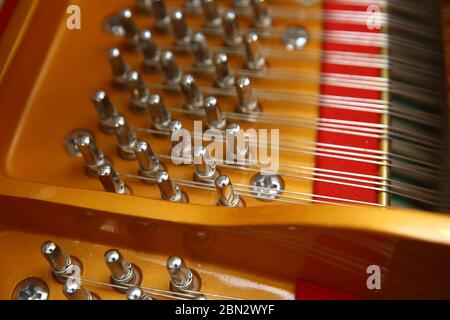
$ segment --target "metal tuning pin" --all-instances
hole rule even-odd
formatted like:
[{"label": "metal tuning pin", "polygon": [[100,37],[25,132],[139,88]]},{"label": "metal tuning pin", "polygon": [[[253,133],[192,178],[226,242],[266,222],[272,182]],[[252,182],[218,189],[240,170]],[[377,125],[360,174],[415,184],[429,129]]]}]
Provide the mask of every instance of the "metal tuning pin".
[{"label": "metal tuning pin", "polygon": [[250,70],[255,71],[260,71],[266,67],[266,60],[264,56],[259,38],[256,33],[251,32],[243,37],[244,44],[245,48],[245,58],[246,60],[245,67]]},{"label": "metal tuning pin", "polygon": [[142,180],[146,183],[151,184],[155,184],[154,180],[157,172],[165,169],[163,165],[159,160],[154,154],[149,143],[143,140],[138,140],[135,145],[135,150],[136,157],[139,163],[139,175],[142,177],[151,179],[152,180],[146,180],[148,179]]},{"label": "metal tuning pin", "polygon": [[114,133],[116,137],[118,144],[118,153],[121,158],[128,160],[135,159],[134,147],[137,140],[136,134],[131,128],[126,120],[124,116],[118,116],[113,119],[114,129]]},{"label": "metal tuning pin", "polygon": [[218,206],[227,207],[244,207],[245,203],[235,191],[230,180],[227,176],[220,176],[215,180],[215,184],[217,192],[219,197]]},{"label": "metal tuning pin", "polygon": [[228,56],[224,53],[219,52],[215,55],[214,59],[214,63],[216,75],[215,83],[217,87],[224,89],[233,88],[235,81],[235,77],[231,72],[229,66],[228,60]]},{"label": "metal tuning pin", "polygon": [[126,291],[126,294],[127,300],[134,301],[149,300],[153,300],[149,295],[144,292],[141,288],[137,287],[132,287]]},{"label": "metal tuning pin", "polygon": [[136,12],[143,15],[148,15],[152,14],[152,4],[153,0],[135,0],[135,2]]},{"label": "metal tuning pin", "polygon": [[175,40],[175,45],[183,48],[187,48],[190,44],[191,32],[187,24],[183,14],[181,10],[176,10],[171,13],[171,22],[172,30]]},{"label": "metal tuning pin", "polygon": [[204,105],[206,116],[206,125],[209,129],[224,130],[226,129],[227,125],[227,121],[222,112],[218,103],[218,100],[214,97],[209,97],[205,99],[205,101]]},{"label": "metal tuning pin", "polygon": [[194,150],[194,161],[195,165],[194,180],[200,182],[213,183],[218,176],[220,176],[220,173],[215,163],[207,149],[203,147]]},{"label": "metal tuning pin", "polygon": [[104,256],[105,262],[111,273],[110,279],[110,283],[117,286],[116,290],[120,292],[126,292],[130,287],[140,286],[142,281],[142,276],[140,270],[136,266],[124,259],[123,255],[117,249],[113,249],[106,252]]},{"label": "metal tuning pin", "polygon": [[202,4],[203,12],[205,19],[205,27],[210,28],[219,28],[221,25],[221,20],[220,18],[216,0],[201,0]]},{"label": "metal tuning pin", "polygon": [[269,12],[269,8],[268,1],[266,0],[251,0],[251,4],[253,12],[253,16],[254,20],[253,23],[254,27],[263,29],[266,28],[270,27],[272,24],[272,20]]},{"label": "metal tuning pin", "polygon": [[238,25],[236,12],[232,10],[226,10],[222,17],[222,22],[224,34],[224,41],[225,45],[234,47],[242,45],[242,36]]},{"label": "metal tuning pin", "polygon": [[154,72],[160,70],[160,50],[152,34],[149,30],[143,30],[140,34],[140,47],[144,58],[143,63],[143,67],[146,72]]},{"label": "metal tuning pin", "polygon": [[208,300],[205,295],[199,294],[200,295],[196,295],[192,300]]},{"label": "metal tuning pin", "polygon": [[203,96],[199,88],[195,79],[192,75],[184,75],[180,82],[180,87],[184,100],[183,106],[185,110],[196,112],[202,110],[203,106]]},{"label": "metal tuning pin", "polygon": [[155,175],[155,180],[160,190],[162,199],[168,201],[172,202],[176,202],[187,203],[188,201],[187,195],[176,185],[172,182],[169,175],[167,171],[160,171]]},{"label": "metal tuning pin", "polygon": [[[227,156],[227,163],[230,163],[240,165],[247,165],[249,156],[249,143],[248,139],[245,135],[241,128],[238,124],[233,123],[228,126],[226,132],[226,136],[227,144],[226,148]],[[230,144],[229,141],[234,142]]]},{"label": "metal tuning pin", "polygon": [[128,67],[124,61],[121,52],[118,48],[112,48],[109,52],[108,58],[110,63],[113,76],[113,83],[115,87],[122,88],[127,88],[127,77]]},{"label": "metal tuning pin", "polygon": [[251,115],[259,114],[262,110],[262,109],[253,90],[252,86],[251,79],[245,76],[241,77],[238,77],[235,82],[236,93],[237,97],[237,107],[236,105],[237,112],[244,114]]},{"label": "metal tuning pin", "polygon": [[107,192],[125,195],[131,195],[131,191],[129,188],[117,174],[111,165],[103,165],[98,169],[98,173],[99,179],[105,190]]},{"label": "metal tuning pin", "polygon": [[166,267],[170,278],[169,282],[169,286],[172,291],[181,293],[186,292],[190,292],[194,291],[197,292],[200,290],[201,284],[199,276],[195,272],[189,268],[181,257],[175,256],[171,256],[167,261]]},{"label": "metal tuning pin", "polygon": [[171,20],[166,7],[165,0],[152,0],[152,7],[153,15],[155,19],[155,29],[160,32],[165,33],[170,29],[170,26]]},{"label": "metal tuning pin", "polygon": [[66,283],[66,282],[70,276],[76,276],[80,277],[83,271],[82,263],[78,258],[68,255],[61,247],[54,242],[50,241],[46,241],[42,246],[41,251],[43,255],[46,259],[50,265],[52,273],[58,282],[62,283]]},{"label": "metal tuning pin", "polygon": [[152,120],[152,128],[159,131],[163,131],[167,132],[170,131],[170,125],[172,121],[170,112],[166,106],[162,97],[158,94],[155,94],[150,97],[148,104]]},{"label": "metal tuning pin", "polygon": [[120,23],[125,32],[125,36],[126,40],[125,44],[125,48],[134,50],[138,47],[139,41],[139,30],[134,21],[132,11],[129,9],[125,9],[120,12],[119,18],[120,16]]},{"label": "metal tuning pin", "polygon": [[259,173],[252,178],[250,183],[252,191],[256,194],[258,200],[266,202],[274,201],[280,197],[284,190],[284,185],[285,187],[284,181],[280,175],[268,175]]},{"label": "metal tuning pin", "polygon": [[201,0],[185,0],[184,2],[184,6],[189,9],[192,10],[197,10],[201,8]]},{"label": "metal tuning pin", "polygon": [[118,116],[118,112],[111,102],[107,95],[105,91],[98,91],[93,95],[92,100],[98,114],[99,118],[99,125],[102,131],[106,133],[114,133],[114,126],[113,121],[114,117]]},{"label": "metal tuning pin", "polygon": [[[181,145],[179,141],[172,141],[172,144],[171,155],[177,158],[183,165],[184,161],[184,155],[187,154],[191,155],[192,150],[190,144],[185,144],[184,141]],[[184,129],[183,128],[183,124],[179,121],[175,120],[170,123],[169,130],[171,138],[177,131]]]},{"label": "metal tuning pin", "polygon": [[131,111],[137,114],[142,114],[148,112],[147,104],[150,94],[149,90],[143,81],[139,72],[135,71],[131,71],[127,73],[127,81],[128,87],[131,97]]},{"label": "metal tuning pin", "polygon": [[171,85],[178,85],[181,79],[182,75],[182,73],[175,59],[175,58],[174,54],[170,51],[164,51],[161,56],[161,61],[160,61],[165,81],[166,84]]},{"label": "metal tuning pin", "polygon": [[88,176],[93,177],[97,177],[97,172],[99,167],[105,164],[109,163],[109,162],[104,155],[96,145],[93,137],[86,134],[82,134],[76,139],[75,144],[77,149],[81,154],[84,160],[85,164],[85,171]]},{"label": "metal tuning pin", "polygon": [[94,293],[89,291],[84,287],[77,281],[69,281],[64,285],[63,292],[64,294],[68,300],[81,300],[79,301],[88,300],[100,300],[100,298]]},{"label": "metal tuning pin", "polygon": [[213,70],[214,66],[212,58],[212,54],[207,42],[205,35],[201,32],[197,32],[192,36],[191,43],[191,47],[194,58],[194,67],[201,69],[204,72],[209,72]]}]

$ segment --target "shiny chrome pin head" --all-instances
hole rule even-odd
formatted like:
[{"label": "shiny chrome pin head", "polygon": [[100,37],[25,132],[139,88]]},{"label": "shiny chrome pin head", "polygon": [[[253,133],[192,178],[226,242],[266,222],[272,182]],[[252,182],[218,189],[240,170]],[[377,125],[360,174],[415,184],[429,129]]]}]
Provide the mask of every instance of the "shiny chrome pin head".
[{"label": "shiny chrome pin head", "polygon": [[232,123],[227,127],[226,132],[227,146],[226,144],[227,159],[227,163],[241,165],[246,165],[248,164],[250,148],[248,138],[245,133],[238,124]]},{"label": "shiny chrome pin head", "polygon": [[159,160],[154,154],[149,143],[143,140],[138,140],[135,145],[135,150],[136,157],[139,163],[139,176],[149,179],[141,180],[146,183],[151,184],[155,183],[154,179],[157,172],[165,169],[163,165]]},{"label": "shiny chrome pin head", "polygon": [[69,255],[58,245],[54,242],[48,241],[43,244],[41,248],[41,252],[44,257],[48,262],[51,268],[51,270],[56,280],[61,283],[65,283],[69,276],[81,276],[83,269],[81,262],[78,258]]},{"label": "shiny chrome pin head", "polygon": [[171,22],[172,30],[175,40],[175,45],[184,48],[188,47],[190,44],[191,32],[186,22],[182,10],[176,10],[171,13]]},{"label": "shiny chrome pin head", "polygon": [[220,18],[216,0],[201,0],[202,3],[203,13],[205,20],[205,27],[208,28],[219,28],[221,25],[221,20]]},{"label": "shiny chrome pin head", "polygon": [[131,128],[126,120],[124,116],[118,116],[113,119],[114,132],[118,145],[118,153],[121,158],[128,160],[135,159],[134,146],[137,140],[136,134]]},{"label": "shiny chrome pin head", "polygon": [[139,38],[139,30],[133,19],[133,14],[131,10],[129,9],[125,9],[120,12],[119,16],[120,22],[125,32],[125,47],[130,50],[134,50],[138,48]]},{"label": "shiny chrome pin head", "polygon": [[11,298],[12,300],[35,301],[41,301],[49,299],[49,290],[48,286],[41,278],[28,278],[23,280],[16,285],[13,291]]},{"label": "shiny chrome pin head", "polygon": [[132,287],[127,290],[126,293],[127,300],[133,301],[148,300],[153,300],[149,295],[144,292],[141,288],[137,287]]},{"label": "shiny chrome pin head", "polygon": [[98,170],[98,177],[106,192],[114,193],[124,195],[132,195],[131,191],[128,187],[123,181],[117,174],[111,165],[102,165]]},{"label": "shiny chrome pin head", "polygon": [[262,50],[262,47],[257,34],[252,32],[243,37],[243,40],[245,48],[245,56],[246,60],[245,67],[250,70],[254,71],[258,71],[263,70],[266,66],[266,60]]},{"label": "shiny chrome pin head", "polygon": [[147,104],[150,94],[149,90],[143,81],[139,72],[135,71],[129,71],[126,76],[128,88],[131,96],[131,109],[133,113],[138,114],[143,114],[148,112]]},{"label": "shiny chrome pin head", "polygon": [[242,42],[242,36],[238,25],[236,12],[232,10],[226,10],[222,17],[222,21],[224,33],[224,41],[225,45],[233,47],[241,46]]},{"label": "shiny chrome pin head", "polygon": [[224,89],[233,88],[235,81],[235,77],[231,72],[229,66],[228,58],[226,54],[220,52],[215,55],[214,59],[214,63],[216,75],[215,83],[217,87]]},{"label": "shiny chrome pin head", "polygon": [[230,180],[227,176],[221,176],[215,179],[215,184],[216,188],[219,198],[218,202],[218,206],[227,207],[244,207],[245,203],[235,191],[232,184]]},{"label": "shiny chrome pin head", "polygon": [[200,32],[197,32],[193,34],[191,41],[191,47],[194,58],[194,67],[201,69],[204,72],[208,72],[212,71],[214,67],[212,57],[211,51],[208,45],[206,38],[204,34]]},{"label": "shiny chrome pin head", "polygon": [[257,174],[252,178],[250,183],[251,189],[257,197],[258,200],[266,202],[274,201],[279,198],[282,194],[285,186],[284,181],[280,175],[269,175]]},{"label": "shiny chrome pin head", "polygon": [[225,130],[227,125],[227,121],[220,108],[218,101],[215,97],[209,97],[205,99],[205,101],[204,105],[206,116],[206,125],[209,129],[224,130]]},{"label": "shiny chrome pin head", "polygon": [[250,0],[253,12],[253,25],[254,27],[262,29],[270,27],[272,24],[272,20],[269,11],[268,1],[266,0]]},{"label": "shiny chrome pin head", "polygon": [[186,264],[182,258],[177,256],[171,256],[167,261],[166,267],[169,274],[170,279],[169,284],[171,290],[175,292],[198,291],[200,290],[201,283],[199,278],[197,274],[192,271]]},{"label": "shiny chrome pin head", "polygon": [[187,203],[188,201],[187,195],[176,185],[172,182],[169,175],[167,171],[160,171],[155,175],[155,180],[160,190],[162,199],[168,201],[172,202],[176,202]]},{"label": "shiny chrome pin head", "polygon": [[142,279],[141,271],[136,266],[125,260],[122,254],[116,249],[113,249],[106,252],[104,256],[105,262],[111,273],[110,280],[111,284],[119,286],[125,288],[116,288],[117,291],[122,292],[126,292],[131,285],[133,287],[141,285]]},{"label": "shiny chrome pin head", "polygon": [[155,94],[150,97],[148,104],[148,107],[151,115],[152,121],[152,128],[159,131],[163,131],[167,132],[170,131],[170,125],[172,121],[170,113],[163,100],[162,96],[158,94]]},{"label": "shiny chrome pin head", "polygon": [[89,130],[87,129],[75,129],[67,134],[63,139],[62,144],[68,154],[73,157],[77,157],[79,158],[84,157],[78,148],[77,143],[78,138],[82,136],[88,136],[91,140],[95,142],[95,137],[93,133]]},{"label": "shiny chrome pin head", "polygon": [[84,160],[85,166],[85,172],[88,176],[93,178],[97,177],[97,171],[100,166],[106,164],[111,163],[105,157],[98,147],[96,146],[94,137],[90,135],[83,134],[78,136],[75,143],[78,150],[82,156]]},{"label": "shiny chrome pin head", "polygon": [[107,95],[105,91],[98,91],[93,95],[92,100],[94,106],[96,110],[99,117],[99,123],[100,129],[104,132],[109,134],[114,132],[114,126],[113,121],[114,117],[118,116],[118,112],[111,102]]},{"label": "shiny chrome pin head", "polygon": [[114,87],[122,89],[127,87],[127,73],[129,69],[127,65],[123,59],[120,49],[116,48],[112,48],[109,52],[108,58],[110,63],[111,68],[113,77],[113,83]]},{"label": "shiny chrome pin head", "polygon": [[170,26],[171,20],[166,7],[165,0],[152,0],[152,8],[153,14],[155,21],[155,28],[158,32],[165,33],[170,29]]},{"label": "shiny chrome pin head", "polygon": [[178,85],[181,79],[182,75],[182,73],[175,59],[175,58],[174,54],[170,51],[164,51],[161,56],[161,60],[160,62],[166,84],[175,86]]},{"label": "shiny chrome pin head", "polygon": [[213,183],[216,179],[216,178],[220,176],[220,173],[215,163],[207,149],[203,147],[194,149],[194,163],[195,165],[194,180],[200,182]]},{"label": "shiny chrome pin head", "polygon": [[195,79],[192,75],[184,75],[180,82],[180,86],[181,92],[184,98],[183,108],[186,110],[196,112],[201,110],[203,106],[203,96],[199,88]]},{"label": "shiny chrome pin head", "polygon": [[237,112],[243,114],[252,115],[259,114],[262,110],[254,93],[252,86],[251,79],[248,77],[244,76],[242,77],[238,77],[235,82],[236,93],[237,99]]},{"label": "shiny chrome pin head", "polygon": [[140,37],[139,39],[141,51],[143,55],[144,59],[142,64],[143,64],[144,71],[149,72],[157,72],[160,68],[160,51],[156,42],[152,34],[149,30],[144,30],[140,33]]},{"label": "shiny chrome pin head", "polygon": [[68,300],[81,300],[79,301],[86,300],[99,300],[99,297],[95,294],[94,293],[89,291],[80,284],[79,282],[75,281],[69,281],[64,285],[63,292],[64,294]]}]

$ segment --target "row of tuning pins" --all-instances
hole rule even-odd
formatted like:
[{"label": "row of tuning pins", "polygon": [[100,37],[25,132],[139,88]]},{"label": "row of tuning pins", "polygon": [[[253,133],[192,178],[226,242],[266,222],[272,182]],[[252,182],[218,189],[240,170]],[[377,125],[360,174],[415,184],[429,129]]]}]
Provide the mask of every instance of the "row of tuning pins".
[{"label": "row of tuning pins", "polygon": [[[224,45],[228,47],[244,47],[245,59],[244,67],[252,71],[259,71],[264,69],[267,65],[257,30],[244,34],[240,30],[237,21],[237,14],[231,10],[225,11],[220,17],[214,1],[202,1],[204,5],[205,27],[214,29],[221,28],[224,38]],[[164,1],[154,1],[153,6],[162,5],[164,14],[156,15],[155,29],[162,31],[171,30],[174,37],[174,45],[178,51],[185,52],[191,51],[194,57],[194,62],[193,66],[201,72],[210,73],[214,71],[214,61],[217,57],[213,58],[204,33],[200,32],[192,32],[187,23],[182,10],[175,10],[169,14],[165,7]],[[150,30],[140,31],[133,19],[133,13],[129,8],[120,12],[119,19],[125,39],[126,48],[134,50],[138,49],[143,53],[145,70],[152,72],[159,70],[167,57],[168,52],[161,52]],[[256,23],[258,27],[271,25],[266,21],[272,21],[268,15],[259,15]],[[265,1],[251,1],[255,3],[254,7],[261,9],[254,12],[269,12],[260,8]],[[153,10],[157,13],[162,10]]]},{"label": "row of tuning pins", "polygon": [[[42,245],[41,252],[50,265],[51,271],[57,281],[64,285],[63,292],[67,299],[72,300],[97,300],[101,298],[95,293],[89,290],[82,285],[83,264],[79,258],[69,255],[57,244],[51,241],[47,241]],[[110,272],[110,276],[109,283],[112,288],[121,293],[125,294],[128,300],[154,300],[145,291],[141,286],[143,277],[141,269],[136,265],[126,260],[122,253],[116,249],[112,249],[107,251],[104,255],[104,260],[106,265]],[[170,290],[175,293],[187,293],[192,295],[193,292],[199,292],[201,288],[201,282],[199,274],[188,267],[183,258],[177,256],[173,256],[168,258],[166,265],[166,269],[168,273]],[[205,296],[200,293],[193,298],[196,300],[206,300]]]},{"label": "row of tuning pins", "polygon": [[[187,203],[189,200],[187,195],[171,179],[164,165],[155,154],[147,141],[139,139],[124,117],[117,112],[105,92],[101,91],[94,94],[93,101],[100,117],[100,127],[105,133],[115,133],[118,146],[118,155],[127,160],[137,159],[139,166],[139,175],[143,182],[157,185],[160,190],[162,199],[167,201]],[[111,162],[98,147],[93,136],[87,133],[81,133],[76,138],[74,142],[85,163],[85,171],[88,176],[98,178],[107,192],[122,194],[132,194],[131,189],[127,186],[114,169]],[[215,184],[219,197],[218,205],[230,207],[243,206],[244,202],[235,191],[229,178],[221,175],[219,170],[206,148],[199,148],[194,151],[194,156],[201,159],[194,169],[194,179],[199,182]],[[162,98],[158,95],[153,95],[153,101],[161,111],[167,109],[162,102]],[[172,130],[182,129],[181,122],[170,120]],[[235,139],[238,139],[240,128],[237,124],[228,126],[234,129]],[[154,118],[153,128],[156,122],[159,130],[163,122],[157,122]],[[229,152],[237,153],[242,151],[236,148]]]}]

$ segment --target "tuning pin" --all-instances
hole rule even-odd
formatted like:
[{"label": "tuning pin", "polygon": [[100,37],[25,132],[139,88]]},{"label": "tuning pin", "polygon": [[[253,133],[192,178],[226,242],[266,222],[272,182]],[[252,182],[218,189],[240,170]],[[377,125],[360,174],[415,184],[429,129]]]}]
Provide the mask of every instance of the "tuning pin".
[{"label": "tuning pin", "polygon": [[155,130],[162,131],[166,131],[166,132],[170,130],[170,125],[172,121],[170,112],[166,106],[162,97],[158,94],[153,94],[155,95],[150,96],[148,107],[150,110],[152,121],[152,126]]},{"label": "tuning pin", "polygon": [[155,27],[157,31],[165,33],[166,32],[170,29],[170,26],[171,20],[166,7],[165,0],[152,0],[152,9],[155,20]]},{"label": "tuning pin", "polygon": [[201,294],[197,295],[191,300],[208,300],[205,295]]},{"label": "tuning pin", "polygon": [[160,69],[160,51],[152,34],[149,30],[143,30],[140,35],[140,47],[144,57],[143,64],[144,70],[147,72],[154,72]]},{"label": "tuning pin", "polygon": [[266,60],[263,54],[261,44],[257,34],[252,32],[244,36],[243,39],[245,47],[246,60],[245,67],[253,71],[258,71],[264,69],[266,66]]},{"label": "tuning pin", "polygon": [[63,289],[64,294],[68,300],[100,300],[100,298],[94,293],[89,291],[85,288],[77,281],[68,281],[65,285]]},{"label": "tuning pin", "polygon": [[178,65],[172,52],[170,51],[165,51],[162,53],[161,60],[161,67],[164,75],[165,81],[166,84],[171,85],[178,85],[181,79],[182,75],[182,73]]},{"label": "tuning pin", "polygon": [[115,117],[119,114],[104,91],[98,91],[93,95],[92,100],[98,114],[100,122],[99,123],[101,130],[106,133],[113,133],[114,130],[113,119]]},{"label": "tuning pin", "polygon": [[236,79],[235,84],[237,99],[237,112],[244,114],[248,114],[252,115],[260,113],[262,110],[255,95],[253,91],[251,82],[250,78],[244,76]]},{"label": "tuning pin", "polygon": [[75,143],[76,147],[83,157],[85,164],[85,171],[88,176],[93,177],[97,177],[97,171],[99,167],[109,162],[102,153],[96,145],[94,140],[92,136],[86,134],[82,134],[76,139]]},{"label": "tuning pin", "polygon": [[126,294],[127,300],[133,301],[148,300],[153,300],[149,295],[144,292],[141,288],[137,287],[132,287],[126,291]]},{"label": "tuning pin", "polygon": [[121,88],[123,88],[127,86],[127,77],[128,67],[124,61],[121,54],[120,50],[117,48],[112,48],[109,52],[109,61],[111,66],[113,77],[113,82],[114,86]]},{"label": "tuning pin", "polygon": [[165,171],[160,171],[155,175],[155,180],[160,190],[162,199],[168,201],[172,202],[176,202],[187,203],[188,201],[187,195],[176,185],[171,181],[169,174]]},{"label": "tuning pin", "polygon": [[203,12],[205,19],[205,27],[210,28],[217,28],[221,26],[221,20],[220,18],[216,0],[202,0],[202,4]]},{"label": "tuning pin", "polygon": [[[226,135],[227,147],[226,149],[227,153],[227,163],[231,163],[241,165],[246,165],[249,155],[249,143],[248,139],[245,135],[241,128],[238,124],[233,123],[229,125],[226,131]],[[228,142],[232,141],[232,143]]]},{"label": "tuning pin", "polygon": [[184,2],[184,6],[189,9],[192,10],[192,9],[197,10],[201,8],[201,0],[185,0]]},{"label": "tuning pin", "polygon": [[203,147],[194,149],[194,161],[195,165],[194,180],[199,182],[203,182],[210,183],[214,182],[217,177],[221,175],[216,165],[207,149]]},{"label": "tuning pin", "polygon": [[43,255],[49,263],[53,274],[57,280],[61,283],[66,283],[66,282],[70,276],[81,276],[83,270],[81,262],[78,258],[68,255],[60,246],[53,242],[47,240],[42,246],[41,251]]},{"label": "tuning pin", "polygon": [[220,176],[215,180],[215,184],[217,192],[219,197],[218,206],[229,207],[244,207],[245,203],[235,191],[230,180],[227,176]]},{"label": "tuning pin", "polygon": [[135,159],[134,147],[137,140],[135,132],[131,129],[124,116],[116,116],[113,121],[114,129],[114,133],[116,137],[118,144],[118,152],[121,157],[127,160]]},{"label": "tuning pin", "polygon": [[154,154],[149,143],[142,140],[138,140],[135,145],[135,150],[136,157],[139,163],[140,168],[139,169],[139,175],[146,178],[153,179],[151,180],[142,180],[145,182],[150,184],[154,184],[155,175],[159,171],[165,169],[163,165],[159,160]]},{"label": "tuning pin", "polygon": [[135,71],[131,71],[127,73],[127,82],[129,90],[131,97],[131,108],[134,113],[138,114],[142,114],[148,112],[147,104],[150,94],[149,90],[143,81],[139,72]]},{"label": "tuning pin", "polygon": [[105,262],[111,273],[110,279],[110,283],[114,285],[119,286],[116,291],[122,292],[126,292],[130,286],[134,287],[136,286],[140,286],[142,279],[141,273],[139,269],[134,265],[124,259],[123,255],[116,249],[113,249],[106,252],[104,256]]},{"label": "tuning pin", "polygon": [[194,66],[205,71],[211,71],[213,68],[213,63],[211,51],[208,45],[206,38],[202,32],[197,32],[192,36],[191,43],[191,47],[194,58]]},{"label": "tuning pin", "polygon": [[152,4],[153,0],[135,0],[136,11],[140,14],[147,15],[151,15],[152,13]]},{"label": "tuning pin", "polygon": [[172,291],[181,293],[189,291],[191,292],[193,291],[197,292],[200,290],[201,284],[199,277],[189,268],[181,257],[173,256],[168,259],[166,266],[170,278],[169,285]]},{"label": "tuning pin", "polygon": [[[176,141],[172,141],[172,144],[171,155],[179,160],[179,162],[177,160],[177,163],[183,164],[184,157],[186,154],[191,155],[191,145],[189,144],[185,144],[183,140],[183,143],[182,141],[181,148],[179,148],[180,144],[180,142]],[[169,127],[170,136],[172,137],[176,132],[182,130],[183,128],[182,123],[179,121],[176,120],[172,121]]]},{"label": "tuning pin", "polygon": [[270,27],[272,23],[272,20],[269,12],[268,1],[264,0],[251,0],[251,5],[253,10],[254,26],[254,27],[263,29],[266,28]]},{"label": "tuning pin", "polygon": [[203,105],[203,96],[199,88],[195,79],[192,75],[184,75],[180,82],[180,86],[181,92],[184,98],[183,108],[190,111],[197,111],[202,109]]},{"label": "tuning pin", "polygon": [[139,40],[139,30],[134,21],[132,11],[129,9],[123,9],[119,15],[120,23],[125,32],[125,36],[126,40],[125,44],[126,48],[135,50],[138,46]]},{"label": "tuning pin", "polygon": [[172,12],[171,17],[171,21],[172,31],[175,38],[175,45],[184,48],[188,47],[190,43],[190,40],[191,32],[186,22],[183,14],[181,10],[176,10]]},{"label": "tuning pin", "polygon": [[218,103],[218,100],[214,97],[208,97],[205,101],[204,105],[206,116],[206,126],[210,129],[225,130],[225,129],[227,125],[227,121],[222,112]]},{"label": "tuning pin", "polygon": [[216,75],[215,83],[217,87],[224,89],[226,89],[230,88],[234,86],[235,80],[234,76],[230,71],[227,54],[223,53],[220,53],[220,52],[215,55],[214,60]]},{"label": "tuning pin", "polygon": [[237,14],[232,10],[226,10],[222,17],[222,22],[224,33],[224,39],[225,45],[234,47],[242,45],[242,36],[240,32],[237,20]]},{"label": "tuning pin", "polygon": [[98,169],[98,173],[99,179],[103,186],[106,192],[126,195],[130,195],[131,191],[128,187],[120,178],[115,171],[111,165],[103,165]]}]

